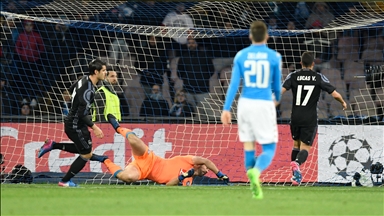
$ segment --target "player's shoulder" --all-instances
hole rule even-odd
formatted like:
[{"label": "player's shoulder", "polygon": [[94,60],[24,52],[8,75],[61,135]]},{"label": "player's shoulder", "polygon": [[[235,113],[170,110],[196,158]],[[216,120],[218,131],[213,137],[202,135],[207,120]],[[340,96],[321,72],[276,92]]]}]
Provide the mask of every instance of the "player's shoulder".
[{"label": "player's shoulder", "polygon": [[318,72],[316,72],[317,76],[320,77],[323,82],[330,83],[329,79],[323,74]]},{"label": "player's shoulder", "polygon": [[296,70],[296,71],[291,72],[287,75],[286,79],[289,79],[294,76],[298,75],[300,72],[300,70]]}]

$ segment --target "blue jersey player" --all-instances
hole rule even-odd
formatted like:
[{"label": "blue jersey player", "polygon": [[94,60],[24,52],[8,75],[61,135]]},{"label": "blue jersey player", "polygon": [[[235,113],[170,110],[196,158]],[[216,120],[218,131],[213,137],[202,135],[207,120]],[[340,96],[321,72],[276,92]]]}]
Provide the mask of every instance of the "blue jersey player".
[{"label": "blue jersey player", "polygon": [[[247,175],[250,181],[253,197],[257,199],[262,199],[263,195],[259,178],[262,171],[266,169],[271,163],[274,156],[278,139],[278,133],[275,104],[280,100],[281,88],[281,55],[277,52],[268,48],[266,44],[268,37],[267,28],[264,22],[256,21],[251,24],[250,31],[250,37],[252,45],[238,52],[234,59],[231,81],[228,89],[221,120],[224,125],[228,125],[231,121],[231,117],[230,108],[240,84],[241,78],[243,81],[243,89],[238,104],[238,132],[240,141],[244,143],[245,159],[245,166],[247,170]],[[255,142],[261,143],[263,152],[255,160]],[[272,90],[275,94],[275,100],[274,102]]]}]

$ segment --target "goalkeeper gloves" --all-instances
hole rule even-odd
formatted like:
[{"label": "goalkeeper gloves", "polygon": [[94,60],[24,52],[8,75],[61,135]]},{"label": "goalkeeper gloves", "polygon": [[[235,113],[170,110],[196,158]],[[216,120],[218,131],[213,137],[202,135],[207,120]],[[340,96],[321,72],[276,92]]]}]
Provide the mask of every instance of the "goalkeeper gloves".
[{"label": "goalkeeper gloves", "polygon": [[223,183],[228,183],[229,181],[229,177],[221,172],[220,170],[216,175],[217,176],[219,180],[223,180],[225,182]]},{"label": "goalkeeper gloves", "polygon": [[191,169],[186,172],[181,172],[181,173],[178,178],[181,183],[185,178],[187,178],[192,177],[194,173],[195,172],[193,168]]}]

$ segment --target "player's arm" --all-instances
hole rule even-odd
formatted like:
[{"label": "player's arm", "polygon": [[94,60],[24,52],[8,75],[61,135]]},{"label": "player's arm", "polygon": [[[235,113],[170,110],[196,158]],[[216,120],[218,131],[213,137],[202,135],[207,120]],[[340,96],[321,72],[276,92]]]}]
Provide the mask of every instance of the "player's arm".
[{"label": "player's arm", "polygon": [[166,182],[166,186],[177,186],[179,183],[180,182],[179,177],[174,177],[176,178],[172,179],[167,183]]},{"label": "player's arm", "polygon": [[284,81],[281,89],[281,94],[282,96],[285,92],[290,90],[291,88],[291,77],[292,73],[288,74],[288,75]]},{"label": "player's arm", "polygon": [[95,94],[95,103],[96,117],[96,121],[103,121],[101,122],[107,121],[104,116],[104,111],[106,102],[105,95],[104,91],[97,91]]},{"label": "player's arm", "polygon": [[272,86],[274,90],[275,94],[275,99],[277,104],[278,104],[281,98],[282,90],[281,83],[282,63],[282,59],[280,54],[278,53],[276,53],[276,57],[278,64],[273,69],[273,82]]},{"label": "player's arm", "polygon": [[336,88],[332,85],[331,85],[329,81],[324,74],[320,74],[321,78],[320,85],[321,89],[325,91],[329,94],[336,100],[342,104],[344,111],[347,107],[347,105],[346,103],[342,97],[336,90]]},{"label": "player's arm", "polygon": [[218,178],[223,180],[225,181],[229,181],[229,180],[228,176],[222,173],[216,166],[212,161],[206,158],[201,157],[197,156],[193,156],[195,157],[192,157],[192,161],[194,165],[204,165],[210,170],[215,173]]},{"label": "player's arm", "polygon": [[78,96],[79,104],[77,116],[84,122],[87,126],[92,128],[96,136],[96,137],[101,138],[104,136],[100,128],[92,122],[92,118],[90,114],[90,110],[91,102],[94,97],[94,92],[90,89],[86,89],[82,91],[84,92],[78,92]]},{"label": "player's arm", "polygon": [[221,122],[225,125],[227,125],[232,122],[231,121],[231,116],[230,109],[240,84],[241,79],[240,70],[240,66],[238,62],[239,54],[239,52],[234,59],[232,72],[231,79],[227,92],[223,110],[221,118]]},{"label": "player's arm", "polygon": [[347,104],[346,103],[340,94],[335,90],[331,93],[331,96],[336,100],[342,104],[343,108],[344,111],[347,107]]},{"label": "player's arm", "polygon": [[94,93],[93,91],[89,89],[86,89],[81,92],[78,92],[81,90],[77,90],[77,94],[79,94],[77,98],[79,103],[78,111],[77,115],[79,119],[80,119],[88,126],[92,128],[94,125],[94,124],[91,120],[89,110],[91,103],[92,98],[94,98]]}]

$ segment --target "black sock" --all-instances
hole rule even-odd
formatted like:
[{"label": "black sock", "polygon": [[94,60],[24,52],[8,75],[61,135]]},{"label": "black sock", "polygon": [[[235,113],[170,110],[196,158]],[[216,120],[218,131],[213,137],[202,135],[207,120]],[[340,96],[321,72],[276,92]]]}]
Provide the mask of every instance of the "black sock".
[{"label": "black sock", "polygon": [[89,159],[92,161],[94,161],[105,162],[103,161],[107,159],[107,157],[103,155],[100,155],[92,154],[92,157]]},{"label": "black sock", "polygon": [[70,168],[64,177],[62,178],[62,182],[67,182],[79,172],[83,169],[86,164],[88,160],[83,158],[84,157],[78,156],[78,158],[74,161],[70,167]]},{"label": "black sock", "polygon": [[293,148],[291,154],[291,161],[295,161],[300,150],[297,148]]},{"label": "black sock", "polygon": [[308,156],[308,151],[306,150],[301,150],[297,155],[297,157],[295,161],[300,165],[304,163],[306,160]]},{"label": "black sock", "polygon": [[65,151],[71,153],[79,153],[75,145],[73,144],[75,143],[54,143],[52,147],[52,149],[57,149]]}]

